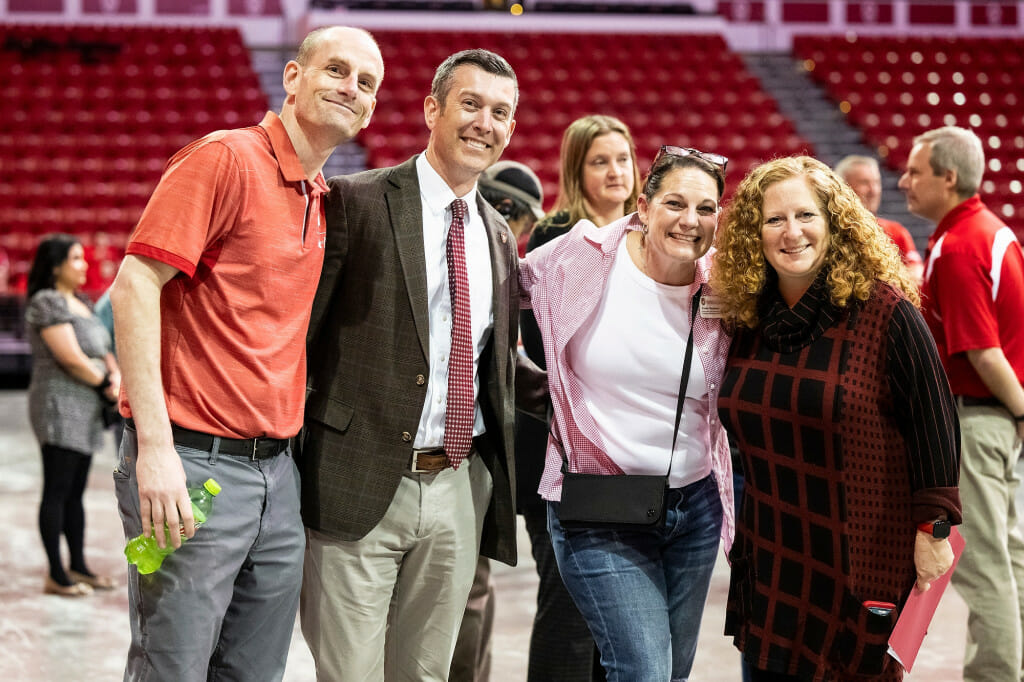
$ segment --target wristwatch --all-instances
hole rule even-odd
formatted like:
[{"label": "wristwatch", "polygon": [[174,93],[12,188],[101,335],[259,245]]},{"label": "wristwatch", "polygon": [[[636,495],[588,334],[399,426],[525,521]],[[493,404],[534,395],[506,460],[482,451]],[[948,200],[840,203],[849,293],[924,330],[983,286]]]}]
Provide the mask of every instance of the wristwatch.
[{"label": "wristwatch", "polygon": [[917,529],[922,532],[927,533],[938,539],[945,539],[950,536],[952,525],[948,520],[939,520],[932,522],[918,524]]}]

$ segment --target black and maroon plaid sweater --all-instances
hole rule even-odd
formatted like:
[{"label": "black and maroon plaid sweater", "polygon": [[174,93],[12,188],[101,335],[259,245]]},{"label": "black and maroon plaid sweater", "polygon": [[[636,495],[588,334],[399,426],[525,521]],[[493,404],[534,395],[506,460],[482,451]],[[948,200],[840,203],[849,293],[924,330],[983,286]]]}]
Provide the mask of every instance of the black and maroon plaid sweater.
[{"label": "black and maroon plaid sweater", "polygon": [[887,640],[898,613],[877,617],[861,606],[864,599],[902,604],[915,580],[913,556],[916,523],[944,514],[955,523],[961,519],[958,493],[959,430],[955,406],[933,341],[919,312],[898,291],[880,282],[867,302],[839,309],[829,303],[822,276],[791,310],[773,289],[762,305],[762,325],[756,330],[741,330],[734,339],[719,401],[720,415],[740,451],[747,485],[730,560],[732,568],[726,627],[747,660],[757,668],[790,674],[815,682],[853,679],[902,680],[900,665],[886,655]]}]

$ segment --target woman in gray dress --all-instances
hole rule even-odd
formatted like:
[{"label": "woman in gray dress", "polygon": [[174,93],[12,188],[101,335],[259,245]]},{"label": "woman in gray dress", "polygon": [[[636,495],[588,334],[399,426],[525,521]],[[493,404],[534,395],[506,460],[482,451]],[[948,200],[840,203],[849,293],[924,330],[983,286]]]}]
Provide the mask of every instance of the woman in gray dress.
[{"label": "woman in gray dress", "polygon": [[[117,399],[121,377],[112,353],[110,335],[77,293],[85,281],[87,267],[81,243],[69,235],[54,235],[42,239],[28,275],[28,303],[26,312],[33,362],[32,375],[28,391],[29,415],[33,431],[41,446],[43,463],[43,491],[38,523],[50,566],[43,592],[71,597],[87,595],[95,589],[111,589],[114,585],[110,577],[93,574],[86,565],[83,550],[85,518],[82,500],[93,452],[103,443],[103,406]],[[63,532],[70,551],[70,570],[65,572],[60,555],[60,537]]]}]

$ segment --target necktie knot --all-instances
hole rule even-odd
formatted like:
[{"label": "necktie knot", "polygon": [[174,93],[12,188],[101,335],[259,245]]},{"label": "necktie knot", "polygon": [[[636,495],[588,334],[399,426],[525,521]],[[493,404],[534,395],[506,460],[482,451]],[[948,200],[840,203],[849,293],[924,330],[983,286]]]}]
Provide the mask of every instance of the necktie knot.
[{"label": "necktie knot", "polygon": [[453,223],[457,222],[461,225],[463,224],[468,210],[467,202],[460,198],[456,198],[451,204]]}]

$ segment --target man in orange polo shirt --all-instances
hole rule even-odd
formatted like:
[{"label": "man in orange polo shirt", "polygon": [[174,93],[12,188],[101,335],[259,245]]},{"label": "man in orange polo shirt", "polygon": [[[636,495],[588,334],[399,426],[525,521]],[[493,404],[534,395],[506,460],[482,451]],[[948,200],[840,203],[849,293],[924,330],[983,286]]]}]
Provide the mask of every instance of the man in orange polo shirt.
[{"label": "man in orange polo shirt", "polygon": [[[382,56],[373,38],[363,30],[331,26],[311,32],[284,69],[285,101],[279,116],[269,112],[258,126],[212,133],[173,155],[133,235],[111,293],[123,377],[121,410],[128,423],[114,479],[126,537],[155,533],[158,545],[181,546],[155,574],[128,573],[132,639],[125,680],[282,679],[292,633],[302,576],[304,537],[299,511],[299,479],[288,441],[302,426],[305,385],[305,334],[324,256],[325,230],[321,198],[328,189],[320,169],[334,148],[368,125],[383,75]],[[197,536],[188,490],[213,477],[223,486],[212,513]],[[164,527],[183,530],[165,536]]]}]

